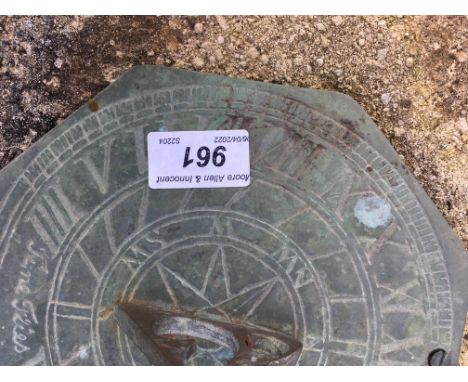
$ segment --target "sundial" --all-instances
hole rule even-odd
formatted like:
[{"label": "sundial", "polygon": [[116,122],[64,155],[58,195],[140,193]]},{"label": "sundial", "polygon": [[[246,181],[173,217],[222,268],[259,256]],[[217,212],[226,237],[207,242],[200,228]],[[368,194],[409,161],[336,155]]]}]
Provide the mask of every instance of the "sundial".
[{"label": "sundial", "polygon": [[[11,365],[290,365],[400,365],[457,364],[466,312],[468,283],[467,254],[435,207],[365,112],[351,98],[338,93],[289,87],[152,66],[138,66],[129,71],[0,172],[0,364]],[[151,132],[247,131],[250,160],[250,181],[238,187],[155,189],[148,185],[147,137]],[[218,149],[215,167],[225,163]],[[208,162],[208,148],[197,153]],[[188,152],[183,166],[192,163]]]}]

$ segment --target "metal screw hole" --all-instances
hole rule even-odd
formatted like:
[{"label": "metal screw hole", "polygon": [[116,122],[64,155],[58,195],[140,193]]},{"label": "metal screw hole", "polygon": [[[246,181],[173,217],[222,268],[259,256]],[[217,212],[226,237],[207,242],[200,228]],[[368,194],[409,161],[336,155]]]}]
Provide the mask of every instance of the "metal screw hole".
[{"label": "metal screw hole", "polygon": [[447,353],[444,349],[440,348],[436,348],[429,353],[428,358],[428,365],[431,366],[440,366],[442,365]]}]

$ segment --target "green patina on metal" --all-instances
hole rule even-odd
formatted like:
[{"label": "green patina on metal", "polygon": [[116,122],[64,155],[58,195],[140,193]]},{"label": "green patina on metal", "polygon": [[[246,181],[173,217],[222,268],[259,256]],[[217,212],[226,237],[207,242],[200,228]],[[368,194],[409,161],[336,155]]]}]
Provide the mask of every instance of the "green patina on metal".
[{"label": "green patina on metal", "polygon": [[[338,93],[288,87],[152,66],[135,67],[97,96],[90,105],[85,105],[0,172],[0,364],[141,365],[158,363],[149,356],[155,344],[144,345],[136,322],[119,321],[120,304],[147,304],[175,315],[158,335],[150,323],[145,326],[170,352],[177,352],[177,346],[167,344],[167,333],[176,333],[187,352],[177,354],[177,362],[184,364],[222,364],[241,359],[244,364],[259,362],[256,354],[272,353],[267,358],[308,365],[427,364],[429,355],[438,347],[445,350],[442,364],[456,364],[465,320],[468,284],[466,252],[434,206],[365,112],[351,98]],[[250,137],[251,183],[247,188],[159,190],[149,189],[147,177],[146,136],[151,131],[214,130],[247,129]],[[248,334],[244,344],[225,330]],[[182,342],[193,332],[194,342]],[[242,356],[233,354],[242,348]]]}]

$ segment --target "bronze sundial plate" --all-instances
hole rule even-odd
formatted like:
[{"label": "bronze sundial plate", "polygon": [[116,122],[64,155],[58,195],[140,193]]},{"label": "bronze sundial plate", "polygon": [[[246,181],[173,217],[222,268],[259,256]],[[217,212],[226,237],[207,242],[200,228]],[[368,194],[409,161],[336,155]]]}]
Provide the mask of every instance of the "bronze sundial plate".
[{"label": "bronze sundial plate", "polygon": [[[378,129],[357,103],[345,95],[333,92],[310,90],[151,66],[135,67],[55,128],[0,173],[0,364],[103,365],[137,365],[154,364],[141,350],[143,344],[116,320],[117,304],[141,302],[180,315],[167,320],[210,331],[206,338],[196,332],[189,353],[176,359],[186,364],[221,364],[234,354],[219,351],[225,340],[235,343],[229,331],[272,333],[259,351],[267,351],[269,343],[301,344],[284,346],[304,365],[424,365],[435,349],[442,349],[442,364],[457,364],[465,317],[468,286],[466,253],[452,231]],[[147,136],[150,132],[220,130],[247,130],[249,137],[251,183],[247,187],[162,190],[148,187]],[[152,337],[164,342],[169,332],[186,336],[188,329],[157,329],[148,322]],[[167,346],[173,351],[185,341],[185,337]],[[248,349],[258,349],[247,338]],[[279,349],[274,359],[285,358]]]}]

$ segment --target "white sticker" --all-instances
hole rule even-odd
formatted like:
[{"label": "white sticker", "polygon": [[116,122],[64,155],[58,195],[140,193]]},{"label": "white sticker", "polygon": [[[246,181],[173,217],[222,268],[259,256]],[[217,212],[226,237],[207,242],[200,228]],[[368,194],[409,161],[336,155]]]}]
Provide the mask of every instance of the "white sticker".
[{"label": "white sticker", "polygon": [[249,136],[247,130],[212,130],[208,131],[149,132],[148,137],[148,153],[149,187],[153,189],[208,188],[241,187],[249,186],[250,182]]}]

